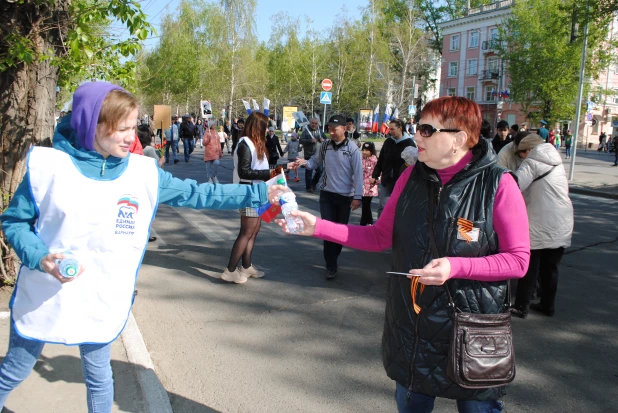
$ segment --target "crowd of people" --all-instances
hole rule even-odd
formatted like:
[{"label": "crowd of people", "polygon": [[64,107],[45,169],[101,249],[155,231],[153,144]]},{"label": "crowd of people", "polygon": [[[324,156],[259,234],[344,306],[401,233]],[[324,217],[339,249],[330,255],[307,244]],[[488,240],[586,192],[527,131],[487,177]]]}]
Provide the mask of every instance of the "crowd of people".
[{"label": "crowd of people", "polygon": [[[388,134],[379,152],[373,142],[361,142],[353,119],[333,114],[326,124],[328,135],[321,130],[318,118],[284,138],[284,149],[273,119],[257,111],[219,127],[215,121],[173,116],[169,128],[161,132],[166,141],[162,156],[152,145],[154,134],[148,125],[136,126],[138,102],[128,91],[106,82],[94,82],[81,85],[75,93],[72,113],[61,120],[54,135],[54,148],[34,148],[29,155],[26,174],[7,210],[0,216],[4,233],[23,263],[13,301],[9,350],[0,367],[0,407],[14,388],[28,376],[46,342],[80,346],[88,397],[88,412],[110,412],[114,400],[109,348],[124,326],[133,301],[137,269],[141,263],[153,216],[159,203],[180,207],[237,210],[240,216],[239,231],[220,279],[237,285],[267,275],[253,264],[252,255],[262,223],[256,208],[278,202],[283,186],[264,183],[287,169],[289,182],[302,182],[298,170],[303,167],[306,193],[319,193],[320,218],[303,211],[292,212],[305,224],[301,234],[322,240],[326,280],[337,278],[342,246],[373,252],[392,248],[392,271],[387,288],[382,353],[386,373],[395,383],[395,401],[399,412],[431,412],[436,397],[455,399],[460,412],[503,412],[504,385],[470,390],[455,383],[448,370],[453,313],[509,314],[525,319],[530,309],[544,316],[554,316],[560,263],[573,233],[573,209],[559,147],[564,146],[570,159],[571,131],[548,130],[544,120],[535,134],[500,120],[495,137],[489,136],[478,104],[463,97],[442,97],[424,105],[418,123],[391,120]],[[163,166],[178,161],[181,141],[185,163],[191,162],[196,144],[204,148],[205,183],[174,178]],[[66,279],[56,263],[69,251],[80,258],[79,276]],[[216,177],[225,148],[234,160],[233,183],[222,185]],[[349,224],[350,212],[361,207],[360,225]],[[370,208],[374,197],[380,199],[376,221]],[[67,193],[78,190],[81,199],[65,202]],[[287,232],[285,219],[276,221]]]}]

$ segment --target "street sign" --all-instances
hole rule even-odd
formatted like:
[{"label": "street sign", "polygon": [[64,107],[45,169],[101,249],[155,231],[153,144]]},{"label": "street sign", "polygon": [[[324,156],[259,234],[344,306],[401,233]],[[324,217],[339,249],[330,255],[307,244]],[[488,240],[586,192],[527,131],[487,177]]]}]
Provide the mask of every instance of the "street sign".
[{"label": "street sign", "polygon": [[587,104],[587,111],[590,112],[593,110],[594,106],[594,102],[590,101],[588,101]]},{"label": "street sign", "polygon": [[412,105],[409,105],[408,112],[409,115],[412,116],[416,114],[416,106]]},{"label": "street sign", "polygon": [[326,91],[330,91],[332,87],[332,81],[329,79],[324,79],[321,84],[323,90]]},{"label": "street sign", "polygon": [[586,119],[584,120],[588,121],[592,121],[593,119],[593,114],[591,113],[587,113],[586,115]]},{"label": "street sign", "polygon": [[332,94],[331,92],[323,91],[325,92],[321,92],[320,101],[321,104],[330,105],[332,101]]}]

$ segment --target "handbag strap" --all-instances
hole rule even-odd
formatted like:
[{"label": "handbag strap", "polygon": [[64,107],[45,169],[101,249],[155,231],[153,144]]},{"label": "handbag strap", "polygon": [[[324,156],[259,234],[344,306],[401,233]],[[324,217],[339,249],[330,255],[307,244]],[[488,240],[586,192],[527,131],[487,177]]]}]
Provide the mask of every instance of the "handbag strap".
[{"label": "handbag strap", "polygon": [[531,182],[534,182],[542,179],[551,173],[556,167],[556,165],[554,165],[550,170],[536,178]]}]

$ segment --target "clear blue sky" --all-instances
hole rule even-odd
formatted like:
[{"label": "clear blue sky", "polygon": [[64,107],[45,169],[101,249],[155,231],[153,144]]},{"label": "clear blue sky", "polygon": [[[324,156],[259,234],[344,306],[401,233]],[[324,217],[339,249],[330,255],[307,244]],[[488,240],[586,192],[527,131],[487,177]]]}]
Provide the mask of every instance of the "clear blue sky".
[{"label": "clear blue sky", "polygon": [[[348,19],[359,19],[361,13],[360,9],[368,5],[368,0],[315,0],[303,2],[292,0],[288,1],[274,0],[257,0],[256,15],[257,33],[259,41],[268,41],[272,23],[270,17],[285,10],[291,17],[298,17],[302,22],[305,14],[312,19],[314,29],[319,31],[328,32],[335,23],[335,16],[341,13],[343,5],[347,10]],[[161,17],[173,11],[179,4],[181,0],[142,0],[141,5],[149,20],[158,30]],[[158,39],[146,40],[146,48],[150,49],[158,44]]]}]

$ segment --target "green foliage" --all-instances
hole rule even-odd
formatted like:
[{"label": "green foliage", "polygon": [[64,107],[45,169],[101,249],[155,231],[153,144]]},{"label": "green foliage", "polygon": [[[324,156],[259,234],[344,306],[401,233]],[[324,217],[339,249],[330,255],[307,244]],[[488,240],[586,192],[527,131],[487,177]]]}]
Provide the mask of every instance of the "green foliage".
[{"label": "green foliage", "polygon": [[[580,60],[583,41],[582,36],[572,36],[572,26],[584,27],[586,14],[581,13],[577,6],[566,4],[561,0],[520,0],[512,7],[513,14],[504,23],[501,29],[501,38],[500,55],[506,60],[506,68],[511,78],[510,92],[512,101],[522,104],[524,112],[537,112],[536,117],[548,120],[571,119],[575,112],[575,102],[579,79]],[[600,16],[595,23],[590,25],[586,71],[586,77],[596,79],[601,71],[605,69],[611,60],[611,50],[616,46],[607,41],[608,29],[608,19]]]},{"label": "green foliage", "polygon": [[[141,42],[154,32],[138,2],[134,0],[113,0],[102,2],[94,0],[79,0],[68,2],[68,13],[54,12],[55,0],[40,0],[35,3],[40,7],[37,12],[41,15],[31,16],[32,28],[16,27],[6,34],[0,44],[5,53],[0,53],[0,72],[23,65],[27,65],[48,60],[59,69],[58,86],[72,90],[82,81],[88,79],[103,79],[117,82],[129,87],[133,81],[136,64],[125,59],[137,54],[141,48]],[[37,37],[50,30],[58,32],[59,44],[47,50],[37,50],[34,41]],[[119,22],[124,25],[127,38],[123,40],[112,34],[111,22]],[[21,0],[17,7],[28,7]],[[60,27],[67,27],[66,32],[59,32]]]}]

